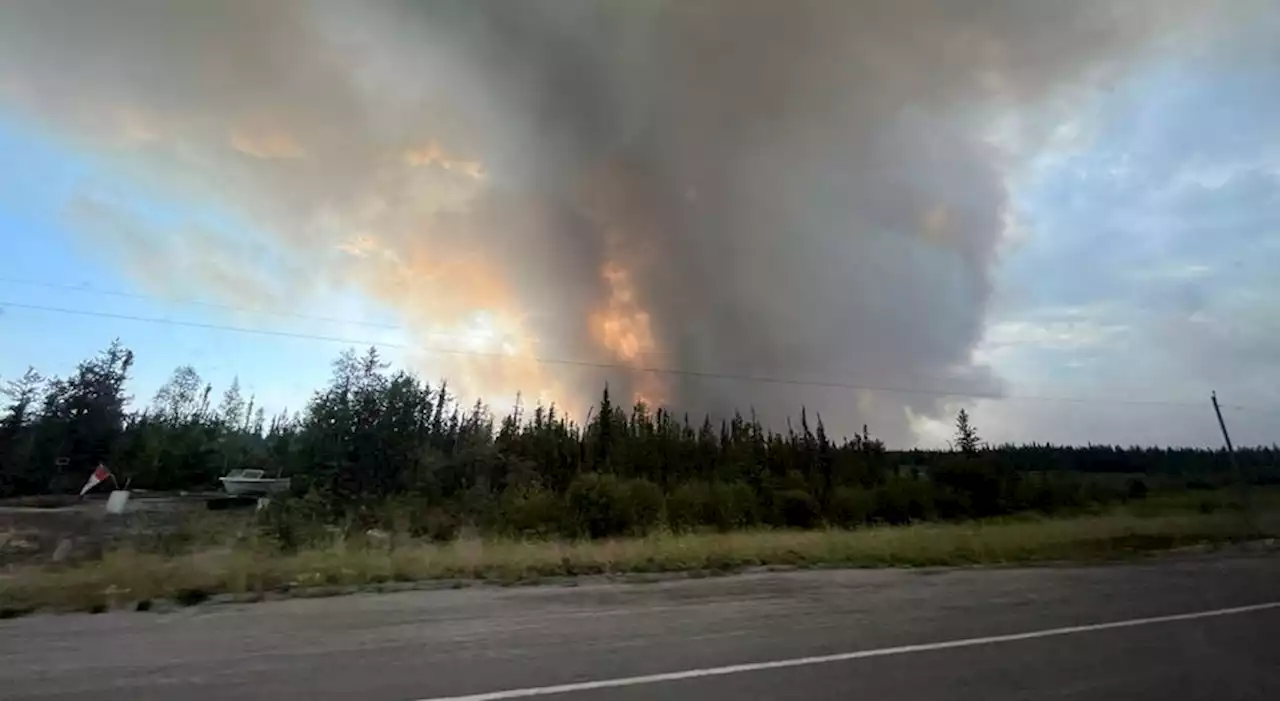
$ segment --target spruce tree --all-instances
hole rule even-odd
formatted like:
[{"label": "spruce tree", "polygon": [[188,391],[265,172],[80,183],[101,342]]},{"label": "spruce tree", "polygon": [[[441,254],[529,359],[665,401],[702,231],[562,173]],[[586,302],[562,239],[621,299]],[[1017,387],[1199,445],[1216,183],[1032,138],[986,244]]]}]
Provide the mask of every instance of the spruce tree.
[{"label": "spruce tree", "polygon": [[981,448],[982,444],[976,429],[972,424],[966,409],[961,409],[958,414],[956,424],[955,448],[966,455],[975,455]]}]

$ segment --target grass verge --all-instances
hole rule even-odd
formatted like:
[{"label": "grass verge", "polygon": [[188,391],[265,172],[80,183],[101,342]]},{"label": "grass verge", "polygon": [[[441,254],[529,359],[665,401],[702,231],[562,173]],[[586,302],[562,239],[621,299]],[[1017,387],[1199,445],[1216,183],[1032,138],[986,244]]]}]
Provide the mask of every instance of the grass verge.
[{"label": "grass verge", "polygon": [[574,542],[465,539],[441,545],[395,539],[380,543],[343,539],[326,546],[283,555],[265,543],[250,542],[169,556],[122,550],[107,553],[101,561],[68,567],[27,567],[0,578],[0,612],[13,615],[39,609],[99,611],[131,604],[146,609],[154,599],[194,604],[218,593],[261,594],[432,580],[475,580],[511,584],[582,575],[681,572],[727,572],[762,566],[821,567],[902,567],[1110,560],[1142,553],[1203,544],[1217,544],[1275,536],[1280,527],[1273,517],[1247,525],[1238,513],[1181,514],[1145,517],[1126,512],[1066,519],[1017,518],[969,524],[926,524],[841,531],[755,531],[720,534],[661,534],[643,538]]}]

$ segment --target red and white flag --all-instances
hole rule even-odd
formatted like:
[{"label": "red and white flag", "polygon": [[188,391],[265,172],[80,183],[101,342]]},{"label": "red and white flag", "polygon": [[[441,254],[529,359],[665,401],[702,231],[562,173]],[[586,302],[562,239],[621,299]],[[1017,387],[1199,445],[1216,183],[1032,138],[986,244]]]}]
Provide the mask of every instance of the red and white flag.
[{"label": "red and white flag", "polygon": [[79,496],[82,496],[98,484],[111,476],[110,472],[101,462],[88,479],[81,491]]}]

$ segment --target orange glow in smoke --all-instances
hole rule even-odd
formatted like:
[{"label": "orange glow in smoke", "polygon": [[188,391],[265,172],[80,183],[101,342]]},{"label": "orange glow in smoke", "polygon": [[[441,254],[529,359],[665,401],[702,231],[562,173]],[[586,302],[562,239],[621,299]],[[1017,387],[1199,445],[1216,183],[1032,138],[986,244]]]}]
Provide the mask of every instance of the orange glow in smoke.
[{"label": "orange glow in smoke", "polygon": [[[594,339],[625,364],[637,369],[645,367],[657,351],[657,345],[652,331],[650,314],[639,304],[630,272],[616,261],[609,261],[602,266],[601,277],[609,284],[610,292],[606,305],[591,316],[590,326]],[[653,407],[661,404],[666,393],[662,381],[654,373],[644,373],[637,379],[633,399]]]},{"label": "orange glow in smoke", "polygon": [[637,304],[629,272],[616,263],[607,262],[600,273],[610,286],[610,295],[606,308],[592,317],[592,329],[596,340],[622,360],[633,364],[641,355],[652,353],[655,349],[649,314]]},{"label": "orange glow in smoke", "polygon": [[391,245],[374,236],[362,235],[342,245],[341,250],[349,255],[342,270],[374,298],[396,309],[406,322],[406,338],[401,340],[409,363],[449,379],[451,390],[469,398],[482,397],[500,411],[520,392],[528,405],[556,403],[562,410],[579,410],[577,398],[566,395],[564,387],[539,359],[539,342],[520,310],[518,294],[508,284],[504,270],[477,253],[438,254],[415,238],[392,239]]}]

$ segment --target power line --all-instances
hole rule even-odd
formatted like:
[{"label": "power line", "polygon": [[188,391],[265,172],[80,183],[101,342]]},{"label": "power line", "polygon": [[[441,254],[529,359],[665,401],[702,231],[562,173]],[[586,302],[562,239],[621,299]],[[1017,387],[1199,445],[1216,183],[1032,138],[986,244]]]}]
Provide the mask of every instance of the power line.
[{"label": "power line", "polygon": [[[1203,402],[1156,400],[1138,400],[1100,397],[1088,398],[1041,395],[1000,395],[895,386],[866,385],[837,381],[799,379],[658,367],[639,367],[616,363],[533,356],[516,356],[503,352],[412,345],[352,338],[143,316],[1,301],[0,308],[8,307],[27,310],[232,332],[343,344],[423,351],[436,354],[490,358],[503,360],[524,359],[541,364],[669,375],[673,376],[782,385],[854,390],[942,397],[1091,404],[1103,403],[1133,406],[1160,406],[1203,409]],[[1280,414],[1280,409],[1273,409],[1223,404],[1224,408]]]},{"label": "power line", "polygon": [[[0,276],[0,283],[18,284],[67,291],[92,293],[100,295],[139,300],[172,305],[183,305],[247,313],[265,314],[295,319],[360,326],[400,332],[409,332],[411,328],[401,325],[380,323],[346,318],[320,316],[275,309],[224,304],[192,299],[171,299],[150,295],[98,288],[85,284],[70,284],[4,276]],[[434,337],[456,338],[457,334],[436,333],[429,336]],[[643,352],[639,355],[652,356],[661,356],[661,352]]]},{"label": "power line", "polygon": [[87,285],[78,285],[12,277],[0,276],[0,283],[25,285],[65,291],[93,293],[99,295],[171,304],[202,307],[230,311],[265,314],[302,320],[308,320],[352,325],[390,330],[404,330],[402,326],[360,320],[303,314],[276,309],[238,306],[193,299],[166,299],[143,294],[98,288]]},{"label": "power line", "polygon": [[[378,323],[352,319],[312,315],[267,308],[239,306],[193,299],[168,299],[150,295],[98,288],[83,284],[79,285],[5,276],[0,276],[0,283],[18,284],[66,291],[94,293],[100,295],[159,303],[191,306],[246,313],[265,314],[300,320],[352,325],[408,333],[411,329],[402,325]],[[435,338],[456,338],[458,334],[433,333],[428,336]],[[643,352],[639,355],[650,356],[662,356],[661,352]]]}]

